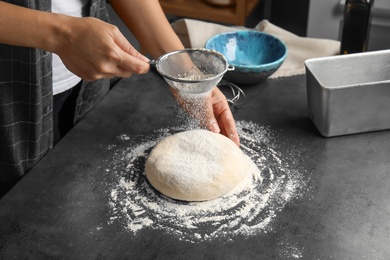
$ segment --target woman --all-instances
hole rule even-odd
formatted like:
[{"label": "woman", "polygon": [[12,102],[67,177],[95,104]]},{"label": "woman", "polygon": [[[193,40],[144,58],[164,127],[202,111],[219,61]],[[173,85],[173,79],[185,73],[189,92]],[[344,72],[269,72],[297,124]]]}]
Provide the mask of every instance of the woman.
[{"label": "woman", "polygon": [[[109,79],[113,77],[129,77],[134,73],[139,74],[148,72],[149,68],[148,59],[137,51],[126,39],[115,26],[108,23],[108,15],[105,1],[93,0],[54,0],[50,1],[26,0],[0,1],[0,187],[10,187],[42,158],[63,135],[95,105],[109,91]],[[157,0],[111,0],[110,4],[132,32],[146,51],[155,58],[167,52],[183,48],[182,44],[170,26]],[[223,94],[216,87],[208,96],[207,115],[208,129],[215,132],[220,132],[230,138],[239,146],[239,141],[233,117]]]}]

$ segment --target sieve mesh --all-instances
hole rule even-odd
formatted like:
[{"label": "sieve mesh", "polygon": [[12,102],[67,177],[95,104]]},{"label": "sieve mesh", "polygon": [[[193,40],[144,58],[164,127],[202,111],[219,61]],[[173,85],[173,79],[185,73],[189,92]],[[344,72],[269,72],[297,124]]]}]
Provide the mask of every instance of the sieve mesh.
[{"label": "sieve mesh", "polygon": [[207,92],[217,85],[229,67],[225,57],[220,53],[212,50],[202,49],[186,49],[168,53],[162,56],[157,60],[156,65],[157,70],[171,86],[181,91],[193,93],[203,93]]}]

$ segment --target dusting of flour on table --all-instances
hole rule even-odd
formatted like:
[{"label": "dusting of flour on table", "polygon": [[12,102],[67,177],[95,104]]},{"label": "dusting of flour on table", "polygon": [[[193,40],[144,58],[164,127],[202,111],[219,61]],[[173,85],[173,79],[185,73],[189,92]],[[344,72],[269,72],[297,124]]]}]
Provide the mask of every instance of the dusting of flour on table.
[{"label": "dusting of flour on table", "polygon": [[[301,173],[288,162],[293,158],[287,158],[279,152],[277,142],[273,140],[272,133],[269,129],[251,122],[237,121],[237,127],[243,152],[251,158],[261,173],[262,183],[249,178],[238,187],[228,194],[219,198],[204,202],[188,202],[176,201],[160,194],[147,181],[144,170],[145,162],[149,153],[156,144],[165,137],[173,134],[172,129],[160,129],[152,136],[145,136],[142,142],[135,143],[125,135],[118,137],[121,141],[130,143],[126,148],[116,149],[110,167],[110,173],[115,174],[117,182],[109,193],[109,204],[112,215],[109,224],[118,221],[123,224],[124,228],[135,235],[142,229],[156,229],[178,237],[178,239],[193,242],[209,241],[217,238],[231,240],[238,236],[249,236],[269,232],[272,228],[269,222],[282,210],[286,203],[300,196],[304,184]],[[177,127],[174,131],[179,132],[187,129]]]}]

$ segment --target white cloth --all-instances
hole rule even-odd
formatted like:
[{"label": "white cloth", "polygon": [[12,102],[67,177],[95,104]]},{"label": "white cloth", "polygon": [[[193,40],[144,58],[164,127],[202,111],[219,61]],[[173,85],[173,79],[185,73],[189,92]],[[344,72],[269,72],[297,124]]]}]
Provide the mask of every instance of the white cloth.
[{"label": "white cloth", "polygon": [[[81,79],[81,78],[74,74],[66,68],[59,56],[53,53],[53,93],[54,95],[65,91],[71,88],[77,84]],[[85,4],[85,0],[52,0],[52,12],[55,13],[65,14],[71,16],[78,17],[82,17],[84,4]]]},{"label": "white cloth", "polygon": [[[298,75],[306,73],[304,63],[306,59],[320,57],[331,56],[339,54],[340,42],[335,40],[300,37],[273,24],[266,20],[262,20],[254,29],[260,31],[270,34],[279,38],[288,46],[288,53],[285,61],[282,65],[270,78],[274,78]],[[190,48],[202,48],[208,39],[219,33],[238,30],[249,29],[244,27],[235,27],[225,26],[213,23],[200,21],[191,19],[181,19],[176,21],[172,25],[174,30],[181,40],[185,47]]]}]

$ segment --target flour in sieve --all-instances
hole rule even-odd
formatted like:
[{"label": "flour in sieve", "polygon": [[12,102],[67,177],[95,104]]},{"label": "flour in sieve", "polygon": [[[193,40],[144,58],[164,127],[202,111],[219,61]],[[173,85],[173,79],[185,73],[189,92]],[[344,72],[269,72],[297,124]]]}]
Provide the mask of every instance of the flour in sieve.
[{"label": "flour in sieve", "polygon": [[[262,182],[255,181],[251,178],[246,179],[242,184],[233,191],[222,197],[214,200],[203,202],[182,202],[173,200],[162,195],[155,191],[147,181],[144,172],[144,165],[147,157],[152,148],[163,138],[172,134],[172,130],[161,129],[152,136],[145,136],[144,142],[134,144],[131,140],[120,139],[131,144],[125,148],[117,149],[109,171],[115,175],[116,183],[109,193],[109,204],[112,216],[109,223],[117,221],[123,224],[124,228],[135,235],[139,230],[148,228],[160,230],[177,237],[178,239],[193,242],[209,241],[217,238],[229,241],[238,236],[251,236],[272,230],[270,222],[288,202],[299,197],[304,186],[302,175],[297,168],[292,166],[289,162],[295,158],[281,154],[278,150],[278,145],[269,129],[251,122],[237,121],[237,127],[241,140],[241,146],[243,150],[253,161],[261,173]],[[173,131],[182,131],[188,129],[179,127]]]}]

